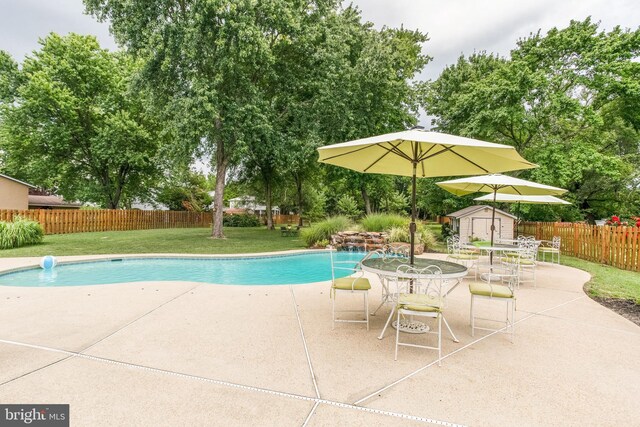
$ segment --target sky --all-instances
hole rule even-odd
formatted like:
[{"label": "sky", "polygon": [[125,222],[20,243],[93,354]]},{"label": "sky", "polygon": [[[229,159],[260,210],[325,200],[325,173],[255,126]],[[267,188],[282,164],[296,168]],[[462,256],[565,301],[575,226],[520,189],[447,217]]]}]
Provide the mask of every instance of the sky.
[{"label": "sky", "polygon": [[[554,27],[562,28],[567,26],[571,19],[582,20],[588,16],[601,23],[601,28],[609,30],[617,25],[634,29],[640,25],[640,0],[352,0],[361,11],[364,19],[373,22],[377,28],[402,26],[427,33],[430,39],[423,47],[424,52],[433,58],[419,78],[424,79],[435,79],[446,66],[455,62],[461,54],[468,55],[476,51],[487,51],[505,56],[516,45],[516,41],[540,30],[544,33]],[[70,32],[96,35],[103,47],[115,50],[117,46],[110,34],[108,24],[99,22],[92,17],[84,14],[83,0],[0,0],[0,49],[8,51],[18,61],[38,47],[38,39],[53,31],[62,34]],[[427,125],[424,115],[420,119],[421,123]]]},{"label": "sky", "polygon": [[[384,26],[416,29],[428,34],[430,39],[424,46],[424,52],[433,57],[433,61],[425,68],[422,78],[435,79],[446,65],[454,63],[461,53],[466,55],[483,50],[507,56],[518,39],[542,29],[543,33],[554,27],[566,27],[571,19],[581,20],[591,15],[594,21],[600,21],[603,29],[610,29],[616,25],[636,29],[640,23],[640,1],[636,0],[352,0],[361,10],[364,19],[373,22],[377,28]],[[19,60],[38,47],[38,39],[53,31],[63,34],[70,32],[96,35],[104,48],[114,49],[118,47],[110,35],[108,24],[98,22],[93,17],[85,15],[82,0],[0,0],[0,49],[7,51]]]}]

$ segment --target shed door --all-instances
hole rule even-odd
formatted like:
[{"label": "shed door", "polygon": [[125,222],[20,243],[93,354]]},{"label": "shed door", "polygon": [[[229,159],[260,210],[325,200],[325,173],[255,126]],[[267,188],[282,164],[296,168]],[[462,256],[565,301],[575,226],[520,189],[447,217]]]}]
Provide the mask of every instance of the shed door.
[{"label": "shed door", "polygon": [[[491,218],[472,218],[472,237],[482,240],[490,241],[491,237]],[[501,224],[501,218],[495,218],[495,223],[496,231],[495,229],[494,239],[500,238]]]}]

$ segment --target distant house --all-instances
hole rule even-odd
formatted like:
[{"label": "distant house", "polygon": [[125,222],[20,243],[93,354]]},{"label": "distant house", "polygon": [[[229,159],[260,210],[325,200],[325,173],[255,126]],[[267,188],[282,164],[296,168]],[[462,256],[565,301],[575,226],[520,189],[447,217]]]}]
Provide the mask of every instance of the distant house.
[{"label": "distant house", "polygon": [[30,184],[21,181],[6,175],[0,174],[0,209],[25,210],[29,207],[28,199],[29,189],[35,189],[35,187]]},{"label": "distant house", "polygon": [[76,203],[68,202],[64,201],[62,197],[52,195],[38,194],[29,194],[28,199],[28,209],[80,209],[81,205],[80,203]]},{"label": "distant house", "polygon": [[[266,205],[257,205],[254,196],[243,196],[229,199],[229,208],[225,209],[226,213],[234,214],[243,213],[253,213],[262,216],[266,215]],[[280,214],[280,210],[278,206],[272,206],[271,210],[274,215]]]},{"label": "distant house", "polygon": [[[483,205],[474,205],[446,215],[450,218],[451,228],[453,232],[459,235],[461,242],[468,242],[473,238],[484,240],[490,240],[491,234],[492,207]],[[495,230],[494,239],[513,239],[514,235],[514,224],[517,217],[499,209],[495,210]]]}]

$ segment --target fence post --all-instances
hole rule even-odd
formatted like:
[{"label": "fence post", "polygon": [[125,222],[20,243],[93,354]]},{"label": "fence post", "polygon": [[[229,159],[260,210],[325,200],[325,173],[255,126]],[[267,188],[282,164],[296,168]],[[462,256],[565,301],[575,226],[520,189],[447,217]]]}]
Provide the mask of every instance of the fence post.
[{"label": "fence post", "polygon": [[608,226],[604,225],[606,226],[602,226],[601,233],[601,263],[605,263],[606,256],[605,253],[607,248],[606,245],[606,241],[609,233]]}]

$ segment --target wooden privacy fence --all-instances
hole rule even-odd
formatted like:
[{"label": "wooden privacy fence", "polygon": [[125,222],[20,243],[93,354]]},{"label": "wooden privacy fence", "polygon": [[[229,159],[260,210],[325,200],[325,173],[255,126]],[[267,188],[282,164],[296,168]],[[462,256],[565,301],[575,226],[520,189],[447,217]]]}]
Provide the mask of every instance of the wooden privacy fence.
[{"label": "wooden privacy fence", "polygon": [[207,227],[211,224],[211,213],[203,212],[159,211],[125,210],[73,210],[63,209],[53,210],[41,209],[39,210],[0,210],[0,221],[11,221],[17,215],[40,222],[44,229],[46,234],[58,234],[84,232],[136,230],[167,228],[184,228]]},{"label": "wooden privacy fence", "polygon": [[561,236],[561,253],[631,271],[640,271],[640,228],[636,227],[614,226],[599,226],[576,223],[530,222],[532,223],[521,223],[518,227],[518,234],[535,236],[539,240],[552,240],[553,236]]}]

